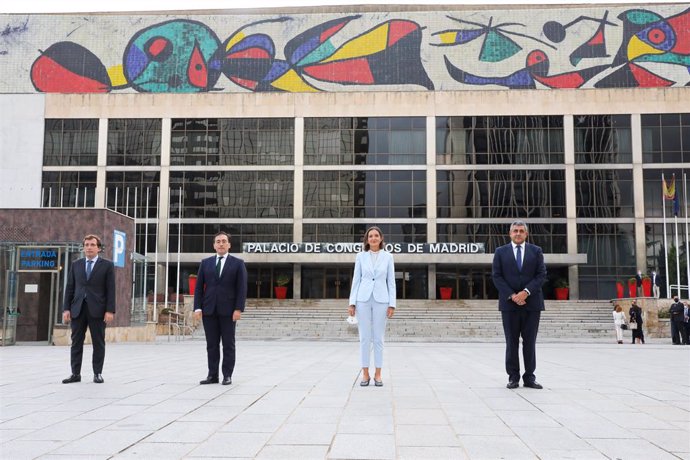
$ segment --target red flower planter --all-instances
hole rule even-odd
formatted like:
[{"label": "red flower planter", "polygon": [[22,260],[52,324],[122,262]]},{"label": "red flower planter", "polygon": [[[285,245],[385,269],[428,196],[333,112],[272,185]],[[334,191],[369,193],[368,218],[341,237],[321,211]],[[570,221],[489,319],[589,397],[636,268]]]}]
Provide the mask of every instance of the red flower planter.
[{"label": "red flower planter", "polygon": [[624,288],[623,283],[619,282],[617,282],[616,285],[617,298],[623,298],[624,296]]},{"label": "red flower planter", "polygon": [[285,286],[276,286],[274,287],[275,297],[278,299],[286,299],[287,295],[287,289],[289,289]]},{"label": "red flower planter", "polygon": [[562,287],[564,288],[556,288],[554,289],[556,300],[567,300],[568,298],[569,292],[569,288]]},{"label": "red flower planter", "polygon": [[447,300],[451,299],[452,295],[453,288],[451,287],[440,287],[440,295],[442,300]]},{"label": "red flower planter", "polygon": [[632,298],[637,297],[637,286],[636,281],[632,282],[629,282],[628,285],[628,289],[629,297]]},{"label": "red flower planter", "polygon": [[196,284],[197,282],[197,278],[195,277],[190,277],[188,278],[189,288],[189,294],[194,296]]}]

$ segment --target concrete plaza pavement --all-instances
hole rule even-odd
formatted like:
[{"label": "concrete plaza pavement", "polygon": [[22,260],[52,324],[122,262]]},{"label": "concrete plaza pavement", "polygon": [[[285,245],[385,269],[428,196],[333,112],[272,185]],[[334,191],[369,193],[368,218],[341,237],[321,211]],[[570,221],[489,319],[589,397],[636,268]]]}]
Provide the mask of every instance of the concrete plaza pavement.
[{"label": "concrete plaza pavement", "polygon": [[102,459],[117,458],[168,459],[187,458],[336,459],[690,459],[690,346],[671,346],[669,338],[640,345],[608,343],[538,343],[537,378],[546,388],[506,390],[502,343],[389,343],[386,347],[382,387],[359,387],[358,346],[355,342],[296,341],[238,341],[238,361],[231,386],[197,384],[206,374],[204,341],[199,340],[147,343],[108,343],[103,384],[93,384],[90,366],[91,347],[87,345],[81,383],[64,385],[59,382],[69,374],[69,349],[65,347],[19,345],[0,349],[0,458],[5,459]]}]

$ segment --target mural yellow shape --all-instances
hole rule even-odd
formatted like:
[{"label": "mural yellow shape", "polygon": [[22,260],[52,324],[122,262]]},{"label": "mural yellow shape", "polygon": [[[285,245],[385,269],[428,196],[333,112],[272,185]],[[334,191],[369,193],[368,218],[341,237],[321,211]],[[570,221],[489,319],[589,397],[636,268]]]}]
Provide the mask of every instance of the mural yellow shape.
[{"label": "mural yellow shape", "polygon": [[231,38],[228,42],[225,49],[226,52],[230,50],[232,47],[243,39],[247,36],[243,32],[239,32]]},{"label": "mural yellow shape", "polygon": [[295,71],[291,69],[283,75],[270,84],[278,89],[290,92],[319,92],[319,90],[310,85],[301,78]]},{"label": "mural yellow shape", "polygon": [[385,24],[375,29],[368,33],[358,37],[346,43],[330,57],[322,62],[330,62],[362,57],[380,52],[386,49],[387,41],[388,37],[389,25]]},{"label": "mural yellow shape", "polygon": [[634,36],[630,40],[627,49],[628,59],[631,61],[640,56],[650,54],[664,54],[665,51],[654,48],[641,40],[638,37]]},{"label": "mural yellow shape", "polygon": [[114,87],[126,85],[128,83],[123,70],[123,65],[116,65],[107,69],[107,72],[110,78],[111,84]]},{"label": "mural yellow shape", "polygon": [[447,32],[443,33],[438,35],[438,36],[442,44],[454,44],[456,39],[457,33],[458,32]]}]

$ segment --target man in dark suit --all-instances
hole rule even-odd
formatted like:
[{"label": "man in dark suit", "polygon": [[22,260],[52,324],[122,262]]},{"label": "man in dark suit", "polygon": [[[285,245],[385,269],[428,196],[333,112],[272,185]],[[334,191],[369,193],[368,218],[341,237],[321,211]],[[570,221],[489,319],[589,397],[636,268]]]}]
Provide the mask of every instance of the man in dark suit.
[{"label": "man in dark suit", "polygon": [[518,220],[511,224],[509,234],[511,243],[498,247],[495,252],[492,267],[492,277],[494,284],[498,290],[499,302],[506,344],[505,367],[509,377],[507,388],[512,389],[519,387],[520,372],[519,353],[519,341],[521,336],[523,343],[523,358],[526,372],[522,375],[523,386],[538,389],[543,388],[536,380],[534,373],[536,366],[536,341],[541,311],[545,309],[542,287],[546,277],[546,270],[542,249],[538,246],[526,243],[528,228],[526,223]]},{"label": "man in dark suit", "polygon": [[675,345],[688,345],[688,337],[686,332],[684,319],[685,313],[685,307],[677,296],[673,298],[674,302],[669,308],[671,326],[672,342]]},{"label": "man in dark suit", "polygon": [[207,343],[208,375],[200,384],[219,383],[220,345],[221,340],[223,347],[223,357],[221,369],[223,374],[222,385],[228,385],[232,383],[231,379],[235,364],[236,353],[235,344],[235,333],[236,323],[241,317],[241,313],[244,309],[247,295],[247,272],[244,262],[240,259],[229,255],[230,237],[226,232],[220,232],[214,236],[214,248],[217,254],[202,261],[198,271],[194,302],[194,314],[196,320],[202,319]]},{"label": "man in dark suit", "polygon": [[70,271],[67,276],[67,285],[64,298],[63,311],[63,324],[71,323],[71,376],[63,380],[63,384],[81,382],[81,371],[84,343],[87,327],[91,335],[93,346],[93,352],[92,363],[95,383],[103,383],[102,371],[105,353],[105,327],[113,320],[115,311],[115,276],[113,262],[98,256],[103,244],[97,235],[86,235],[83,241],[85,258],[81,258],[72,263]]},{"label": "man in dark suit", "polygon": [[637,291],[637,296],[640,297],[644,296],[643,287],[643,276],[641,270],[638,270],[637,274],[635,275]]}]

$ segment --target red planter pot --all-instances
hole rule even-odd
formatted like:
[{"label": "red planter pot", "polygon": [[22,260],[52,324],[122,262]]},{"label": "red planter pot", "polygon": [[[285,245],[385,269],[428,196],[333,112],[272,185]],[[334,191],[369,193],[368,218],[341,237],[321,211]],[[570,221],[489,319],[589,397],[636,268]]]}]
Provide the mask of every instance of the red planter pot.
[{"label": "red planter pot", "polygon": [[278,299],[286,299],[287,295],[287,290],[289,289],[285,286],[276,286],[274,287],[275,297]]},{"label": "red planter pot", "polygon": [[619,282],[617,282],[616,285],[617,298],[623,298],[624,296],[624,288],[623,283]]},{"label": "red planter pot", "polygon": [[631,282],[633,283],[628,283],[628,289],[629,297],[632,298],[637,297],[637,287],[636,282]]},{"label": "red planter pot", "polygon": [[196,284],[197,282],[197,278],[195,277],[190,277],[188,278],[189,288],[189,294],[194,296]]},{"label": "red planter pot", "polygon": [[451,299],[452,295],[453,288],[451,287],[440,287],[440,295],[442,300],[447,300]]},{"label": "red planter pot", "polygon": [[567,300],[568,298],[569,292],[569,288],[562,287],[564,288],[556,288],[554,289],[556,300]]}]

